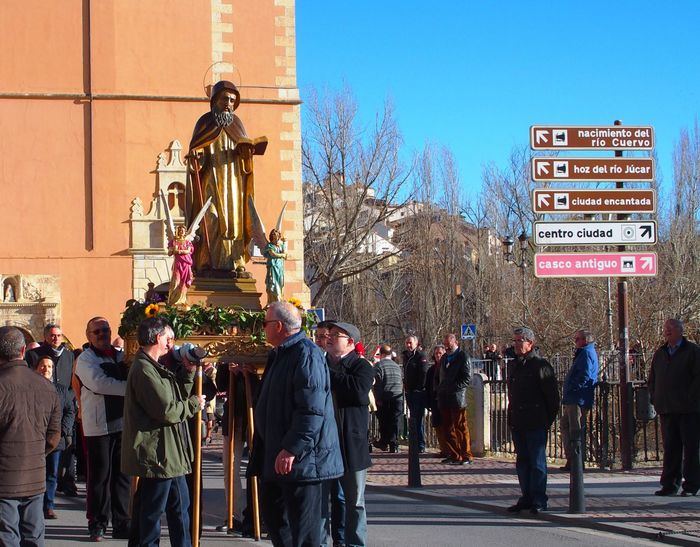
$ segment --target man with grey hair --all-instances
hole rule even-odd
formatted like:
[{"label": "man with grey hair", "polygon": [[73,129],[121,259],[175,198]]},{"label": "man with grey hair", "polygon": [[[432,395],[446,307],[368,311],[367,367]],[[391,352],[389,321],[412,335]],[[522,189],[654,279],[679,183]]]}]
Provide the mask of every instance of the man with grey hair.
[{"label": "man with grey hair", "polygon": [[560,422],[562,441],[566,458],[566,463],[561,469],[568,472],[571,468],[572,447],[570,441],[580,439],[584,433],[587,413],[592,408],[599,367],[598,357],[595,348],[594,337],[592,333],[581,328],[574,333],[575,352],[572,364],[564,381],[562,398],[563,410]]},{"label": "man with grey hair", "polygon": [[663,335],[666,343],[656,350],[653,356],[648,381],[651,401],[660,417],[664,451],[662,472],[660,480],[661,489],[654,493],[659,496],[674,496],[682,485],[682,496],[695,496],[700,488],[700,347],[689,341],[683,334],[683,322],[677,319],[668,319],[663,326]]},{"label": "man with grey hair", "polygon": [[541,511],[546,510],[548,498],[546,494],[547,476],[546,451],[547,433],[554,421],[559,407],[559,395],[554,371],[549,362],[540,356],[535,348],[535,336],[531,329],[523,327],[514,330],[513,341],[517,358],[509,368],[507,381],[508,395],[508,419],[516,452],[516,469],[521,490],[521,495],[516,504],[508,508],[508,512],[517,513],[525,509],[536,515]]},{"label": "man with grey hair", "polygon": [[175,374],[157,361],[170,351],[174,337],[172,329],[164,319],[156,317],[144,320],[138,327],[138,341],[141,346],[130,368],[126,386],[123,440],[121,466],[123,473],[140,479],[133,505],[131,539],[139,545],[158,545],[161,516],[165,508],[171,544],[184,547],[191,545],[189,509],[190,501],[185,477],[192,469],[193,451],[186,420],[204,408],[205,400],[204,396],[188,395],[194,382],[195,364],[187,363]]},{"label": "man with grey hair", "polygon": [[62,413],[57,393],[52,384],[44,378],[30,370],[24,360],[25,350],[25,339],[20,330],[14,327],[0,327],[0,545],[44,546],[43,496],[46,486],[45,456],[54,450],[60,441]]},{"label": "man with grey hair", "polygon": [[298,308],[287,302],[273,302],[268,306],[263,324],[267,340],[274,348],[269,354],[259,391],[259,395],[254,414],[255,434],[247,475],[260,478],[260,509],[274,546],[302,545],[317,546],[321,544],[321,526],[322,482],[343,475],[343,468],[333,407],[329,373],[321,351],[301,329],[301,318]]}]

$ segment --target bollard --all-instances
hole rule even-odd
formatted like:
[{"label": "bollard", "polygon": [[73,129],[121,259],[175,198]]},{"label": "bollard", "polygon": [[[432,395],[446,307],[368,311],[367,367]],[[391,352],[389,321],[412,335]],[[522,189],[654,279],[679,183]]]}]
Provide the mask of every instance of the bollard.
[{"label": "bollard", "polygon": [[583,478],[583,466],[581,434],[581,429],[575,431],[571,431],[571,439],[570,444],[571,448],[570,471],[570,479],[569,508],[568,513],[575,514],[585,513],[585,496]]},{"label": "bollard", "polygon": [[418,488],[422,487],[420,466],[418,441],[415,429],[414,420],[409,420],[409,433],[408,440],[409,440],[408,463],[408,486],[414,488]]}]

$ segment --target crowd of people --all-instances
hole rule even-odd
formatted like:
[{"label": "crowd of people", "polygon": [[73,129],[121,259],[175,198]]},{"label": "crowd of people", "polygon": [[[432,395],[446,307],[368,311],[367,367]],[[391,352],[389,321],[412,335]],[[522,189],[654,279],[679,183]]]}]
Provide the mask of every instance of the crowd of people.
[{"label": "crowd of people", "polygon": [[[207,353],[189,343],[176,347],[173,329],[162,317],[148,318],[138,327],[139,350],[128,368],[121,348],[114,346],[108,319],[94,316],[86,325],[87,344],[74,354],[63,342],[60,325],[46,325],[43,343],[29,351],[20,329],[0,326],[0,545],[43,545],[45,519],[61,518],[54,509],[56,495],[78,496],[78,460],[85,459],[87,532],[90,541],[102,541],[111,525],[111,538],[128,540],[130,545],[158,545],[161,516],[166,514],[171,545],[191,546],[192,521],[203,521],[193,510],[196,417],[217,394],[235,386],[231,420],[224,418],[225,446],[231,443],[234,462],[232,480],[224,472],[227,497],[233,488],[234,526],[221,525],[217,530],[251,535],[250,481],[258,481],[261,519],[274,546],[367,546],[365,490],[372,449],[398,453],[400,425],[406,411],[413,446],[421,453],[426,449],[425,415],[430,414],[444,465],[465,466],[473,463],[467,413],[472,359],[450,332],[427,355],[416,335],[406,336],[401,364],[390,344],[380,344],[372,361],[365,358],[359,329],[349,322],[329,320],[318,324],[312,341],[303,330],[299,309],[284,301],[268,305],[263,326],[270,350],[262,378],[257,378],[254,367],[233,363],[205,364],[201,394],[194,389],[195,374]],[[504,372],[508,390],[508,420],[516,453],[516,469],[522,496],[507,509],[510,513],[547,511],[547,434],[559,414],[567,461],[563,469],[570,469],[593,402],[599,367],[593,333],[583,329],[574,332],[574,357],[560,393],[552,366],[538,351],[534,331],[525,327],[514,329],[512,356]],[[664,448],[660,495],[696,495],[700,486],[700,348],[683,336],[683,323],[672,318],[664,323],[665,344],[653,354],[648,382],[651,398],[661,418]],[[251,451],[246,473],[248,497],[242,495],[240,464],[245,443]],[[370,439],[370,414],[376,410],[378,438]],[[238,372],[247,372],[255,383],[244,385]],[[252,407],[252,424],[248,423],[247,407]],[[232,465],[224,450],[224,468]],[[254,439],[245,433],[254,424]]]}]

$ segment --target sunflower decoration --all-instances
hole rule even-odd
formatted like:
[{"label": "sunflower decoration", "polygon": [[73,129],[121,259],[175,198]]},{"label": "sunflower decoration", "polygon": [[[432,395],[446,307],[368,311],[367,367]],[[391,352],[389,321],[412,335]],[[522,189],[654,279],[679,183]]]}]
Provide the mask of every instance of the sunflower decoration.
[{"label": "sunflower decoration", "polygon": [[152,318],[157,316],[159,312],[159,308],[157,304],[153,303],[155,304],[150,304],[146,307],[144,311],[144,315],[148,318]]},{"label": "sunflower decoration", "polygon": [[288,302],[295,306],[297,308],[301,311],[304,309],[302,304],[300,300],[294,297],[288,298]]}]

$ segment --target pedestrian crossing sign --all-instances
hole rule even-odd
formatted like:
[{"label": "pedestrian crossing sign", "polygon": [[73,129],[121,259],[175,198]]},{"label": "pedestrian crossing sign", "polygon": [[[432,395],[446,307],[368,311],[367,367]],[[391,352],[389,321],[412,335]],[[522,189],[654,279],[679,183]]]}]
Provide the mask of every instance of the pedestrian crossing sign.
[{"label": "pedestrian crossing sign", "polygon": [[465,323],[461,325],[461,338],[464,340],[471,340],[476,338],[476,324],[467,324]]}]

